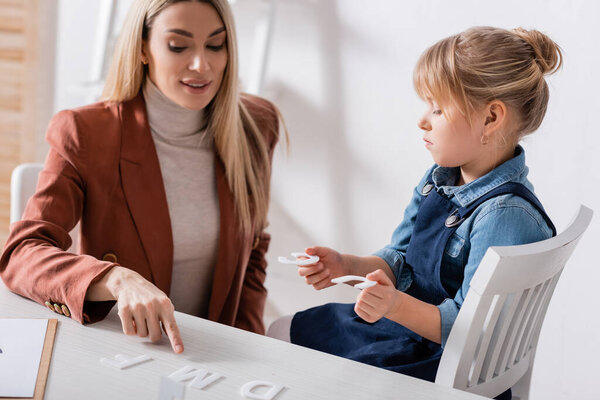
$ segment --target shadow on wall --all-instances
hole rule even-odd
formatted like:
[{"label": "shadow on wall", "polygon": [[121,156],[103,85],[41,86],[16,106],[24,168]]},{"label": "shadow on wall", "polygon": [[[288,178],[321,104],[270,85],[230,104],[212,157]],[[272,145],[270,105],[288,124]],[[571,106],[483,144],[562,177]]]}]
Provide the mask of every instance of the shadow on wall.
[{"label": "shadow on wall", "polygon": [[[277,12],[284,9],[300,7],[304,14],[312,18],[311,25],[317,29],[315,47],[320,63],[317,70],[321,75],[319,81],[325,85],[317,90],[323,95],[319,106],[285,82],[271,80],[266,83],[266,92],[276,94],[272,97],[286,117],[286,123],[290,131],[291,153],[295,160],[286,160],[286,173],[281,172],[283,161],[275,164],[270,216],[271,225],[268,229],[273,236],[268,254],[269,268],[266,285],[269,290],[269,299],[265,315],[266,326],[275,318],[330,301],[354,302],[357,293],[354,289],[340,285],[317,292],[299,277],[295,267],[276,263],[277,255],[288,255],[293,251],[303,251],[305,246],[317,244],[332,245],[343,243],[351,248],[357,243],[356,232],[352,216],[352,197],[347,166],[354,164],[346,141],[343,111],[345,95],[341,75],[340,29],[336,3],[332,1],[294,2],[284,2]],[[319,225],[330,237],[326,243],[314,243],[322,238],[316,238],[310,228],[314,224]],[[298,68],[302,68],[302,60],[298,60]],[[272,56],[277,58],[277,49]],[[281,32],[276,29],[275,37]]]},{"label": "shadow on wall", "polygon": [[[278,94],[276,102],[283,111],[291,134],[291,152],[295,160],[302,164],[300,178],[303,184],[295,185],[295,191],[317,189],[322,189],[311,199],[327,203],[318,205],[320,209],[330,210],[331,214],[326,217],[332,230],[327,229],[337,242],[353,246],[356,242],[354,235],[355,229],[351,216],[352,198],[349,188],[347,167],[353,163],[345,136],[346,129],[343,116],[345,93],[340,74],[342,70],[341,61],[340,29],[336,2],[332,1],[294,2],[282,3],[290,7],[302,7],[304,13],[313,20],[311,25],[318,29],[314,45],[316,57],[319,61],[318,71],[321,75],[317,81],[324,83],[318,90],[321,94],[318,105],[282,81],[272,81],[267,83],[267,91]],[[301,68],[305,60],[299,59],[296,65]],[[290,70],[290,81],[294,73]],[[273,52],[273,57],[277,57],[277,52]],[[311,217],[302,215],[302,219]],[[273,201],[279,201],[276,196]],[[314,81],[308,83],[314,85]]]}]

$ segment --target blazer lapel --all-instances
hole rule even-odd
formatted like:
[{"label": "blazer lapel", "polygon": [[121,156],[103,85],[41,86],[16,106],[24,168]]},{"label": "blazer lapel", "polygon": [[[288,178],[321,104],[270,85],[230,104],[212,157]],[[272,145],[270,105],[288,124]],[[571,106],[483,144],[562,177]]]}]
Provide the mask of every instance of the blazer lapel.
[{"label": "blazer lapel", "polygon": [[122,133],[120,169],[123,188],[127,203],[143,245],[151,271],[153,283],[168,295],[170,290],[173,258],[173,249],[171,225],[167,201],[158,158],[148,122],[143,98],[140,94],[132,100],[122,103],[120,108],[122,125]]},{"label": "blazer lapel", "polygon": [[217,155],[215,158],[215,172],[220,211],[220,228],[218,249],[217,262],[213,276],[213,284],[210,301],[208,318],[215,321],[219,321],[237,271],[240,268],[239,263],[239,259],[242,243],[235,212],[235,208],[233,196],[228,184],[223,163]]}]

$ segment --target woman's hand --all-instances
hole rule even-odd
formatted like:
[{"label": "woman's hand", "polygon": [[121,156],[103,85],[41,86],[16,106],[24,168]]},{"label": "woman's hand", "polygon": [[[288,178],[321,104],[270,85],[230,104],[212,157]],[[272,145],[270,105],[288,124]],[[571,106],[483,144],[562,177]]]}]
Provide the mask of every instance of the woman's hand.
[{"label": "woman's hand", "polygon": [[105,288],[117,302],[118,308],[118,314],[121,320],[123,332],[128,335],[137,335],[141,337],[149,337],[151,341],[156,342],[162,338],[161,323],[176,354],[183,352],[183,345],[180,333],[174,317],[174,306],[166,294],[136,272],[125,267],[115,266],[97,283]]},{"label": "woman's hand", "polygon": [[367,322],[372,323],[395,312],[398,308],[401,296],[399,291],[395,287],[390,279],[383,270],[379,269],[366,275],[367,279],[378,282],[378,284],[365,289],[358,295],[354,310],[361,318]]},{"label": "woman's hand", "polygon": [[317,291],[327,287],[334,285],[331,281],[332,278],[338,277],[346,274],[342,255],[338,252],[330,248],[316,246],[305,249],[306,254],[319,257],[319,261],[314,264],[298,267],[298,274],[304,277],[307,284],[312,285]]}]

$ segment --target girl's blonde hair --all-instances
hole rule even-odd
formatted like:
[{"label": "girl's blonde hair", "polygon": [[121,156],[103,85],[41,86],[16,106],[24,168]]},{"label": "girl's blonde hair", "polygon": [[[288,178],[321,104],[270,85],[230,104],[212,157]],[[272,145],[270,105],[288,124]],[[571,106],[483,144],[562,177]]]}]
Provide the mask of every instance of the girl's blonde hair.
[{"label": "girl's blonde hair", "polygon": [[491,27],[474,27],[462,33],[443,39],[426,50],[421,56],[415,68],[413,78],[415,89],[421,98],[435,100],[442,108],[453,103],[469,121],[471,112],[495,100],[500,100],[517,113],[515,123],[517,136],[514,142],[537,129],[543,120],[547,107],[549,96],[549,90],[544,76],[553,73],[562,65],[562,53],[560,47],[546,35],[536,30],[527,30],[520,28],[509,30]]},{"label": "girl's blonde hair", "polygon": [[138,95],[146,76],[146,71],[141,61],[142,43],[147,36],[154,20],[161,11],[172,4],[183,1],[197,1],[211,4],[219,14],[227,33],[226,45],[228,60],[221,85],[215,97],[207,107],[208,129],[214,136],[217,153],[224,163],[228,184],[233,194],[236,211],[240,221],[242,231],[247,234],[254,230],[259,232],[266,227],[270,187],[270,174],[268,146],[254,120],[241,100],[238,85],[238,69],[237,42],[233,16],[227,0],[136,0],[131,6],[115,48],[113,59],[108,73],[102,97],[104,101],[124,102]]}]

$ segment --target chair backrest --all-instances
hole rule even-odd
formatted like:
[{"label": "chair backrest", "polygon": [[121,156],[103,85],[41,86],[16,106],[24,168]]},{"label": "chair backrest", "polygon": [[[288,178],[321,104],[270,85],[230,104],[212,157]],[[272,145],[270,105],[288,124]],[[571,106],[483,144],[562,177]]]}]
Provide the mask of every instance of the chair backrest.
[{"label": "chair backrest", "polygon": [[468,293],[456,319],[443,352],[436,378],[436,383],[489,397],[495,397],[524,380],[528,381],[518,385],[524,397],[528,397],[529,383],[540,330],[551,297],[564,266],[590,222],[593,214],[592,210],[582,205],[575,218],[565,231],[550,239],[525,245],[489,248],[472,279]]},{"label": "chair backrest", "polygon": [[39,174],[43,168],[43,164],[31,163],[18,165],[13,171],[11,177],[11,192],[10,215],[10,224],[21,220],[27,202],[34,193],[36,189]]},{"label": "chair backrest", "polygon": [[[21,219],[27,203],[36,190],[39,174],[43,168],[43,164],[37,163],[29,163],[18,165],[13,171],[11,177],[11,192],[10,215],[10,224],[21,220]],[[79,223],[70,233],[72,244],[68,251],[74,252],[78,252]]]}]

